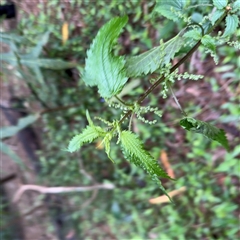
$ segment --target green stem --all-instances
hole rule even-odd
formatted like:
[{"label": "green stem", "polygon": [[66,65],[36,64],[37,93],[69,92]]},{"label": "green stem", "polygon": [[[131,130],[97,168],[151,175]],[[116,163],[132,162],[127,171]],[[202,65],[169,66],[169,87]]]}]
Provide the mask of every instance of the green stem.
[{"label": "green stem", "polygon": [[114,97],[121,103],[124,105],[126,104],[116,95]]},{"label": "green stem", "polygon": [[[186,55],[179,60],[170,70],[169,76],[172,73],[189,58],[198,48],[201,44],[201,40],[199,40],[189,51]],[[143,102],[146,97],[162,82],[167,78],[165,76],[161,76],[154,84],[150,86],[142,96],[138,99],[136,103],[139,105]],[[224,13],[212,27],[208,30],[206,34],[209,34],[217,27],[215,26],[219,25],[222,21],[227,15],[229,11],[227,8],[226,11]],[[133,110],[130,110],[120,119],[119,124],[120,124],[127,118],[131,115],[132,111]]]},{"label": "green stem", "polygon": [[129,107],[133,105],[129,104],[126,103],[122,100],[116,95],[114,97],[122,104],[125,106],[128,106]]},{"label": "green stem", "polygon": [[224,13],[215,23],[207,32],[206,34],[210,34],[222,21],[228,14],[228,12],[232,9],[227,9],[227,7]]}]

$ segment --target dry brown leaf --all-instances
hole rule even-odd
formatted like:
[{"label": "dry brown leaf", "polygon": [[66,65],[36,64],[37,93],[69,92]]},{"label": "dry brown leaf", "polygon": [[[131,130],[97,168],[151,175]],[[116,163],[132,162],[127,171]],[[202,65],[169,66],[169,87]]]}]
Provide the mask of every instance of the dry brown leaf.
[{"label": "dry brown leaf", "polygon": [[170,163],[169,162],[167,154],[165,150],[162,150],[161,153],[160,158],[163,165],[166,171],[171,178],[175,178],[175,175]]},{"label": "dry brown leaf", "polygon": [[101,150],[104,149],[104,145],[102,140],[101,139],[97,140],[97,141],[95,145],[96,148]]},{"label": "dry brown leaf", "polygon": [[66,43],[69,37],[68,24],[69,23],[65,22],[64,23],[62,26],[62,41],[63,45]]},{"label": "dry brown leaf", "polygon": [[[149,202],[149,203],[154,204],[159,204],[163,203],[170,202],[169,198],[165,195],[162,195],[162,196],[155,198],[150,199]],[[168,193],[168,194],[172,199],[172,197],[182,193],[185,191],[186,191],[187,188],[185,186],[183,187],[179,188],[181,189],[174,190]]]}]

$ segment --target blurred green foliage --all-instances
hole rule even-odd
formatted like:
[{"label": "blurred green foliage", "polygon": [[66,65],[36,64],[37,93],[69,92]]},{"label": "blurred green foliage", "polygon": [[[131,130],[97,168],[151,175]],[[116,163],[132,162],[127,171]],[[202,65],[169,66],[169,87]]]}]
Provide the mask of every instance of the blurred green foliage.
[{"label": "blurred green foliage", "polygon": [[[135,123],[135,128],[146,143],[147,148],[152,150],[155,157],[159,160],[160,150],[166,150],[170,159],[171,165],[175,173],[177,181],[165,181],[164,186],[170,191],[186,185],[187,191],[174,198],[175,205],[168,203],[157,205],[150,204],[148,200],[161,194],[158,188],[144,172],[131,165],[124,160],[118,148],[112,146],[111,157],[117,160],[114,165],[100,148],[96,148],[99,143],[83,147],[79,153],[71,154],[62,150],[67,147],[68,141],[82,129],[86,126],[85,109],[97,116],[101,114],[106,119],[113,119],[118,110],[107,108],[107,104],[101,101],[96,90],[86,87],[79,77],[77,68],[70,71],[45,69],[41,68],[46,88],[39,88],[37,84],[30,85],[34,93],[26,101],[33,102],[37,101],[36,96],[40,96],[42,107],[55,108],[70,105],[76,105],[66,110],[45,113],[41,118],[42,138],[43,149],[38,152],[42,170],[39,176],[39,184],[46,184],[50,186],[69,186],[92,185],[96,182],[112,182],[117,187],[113,190],[100,190],[96,193],[87,192],[66,194],[62,195],[64,200],[63,208],[65,223],[72,221],[70,228],[74,228],[79,239],[219,239],[238,239],[239,229],[237,217],[237,187],[236,183],[239,173],[237,162],[240,152],[237,137],[231,141],[231,153],[217,154],[220,147],[202,136],[186,132],[186,142],[179,141],[175,146],[176,138],[180,138],[185,132],[172,120],[180,118],[179,114],[171,104],[165,104],[160,97],[160,91],[149,97],[145,104],[152,105],[162,105],[164,110],[169,112],[155,125],[147,127],[140,123]],[[27,14],[20,9],[21,20],[15,33],[24,37],[26,44],[22,43],[18,45],[22,51],[26,51],[31,46],[36,46],[41,36],[48,31],[52,32],[40,55],[48,58],[68,61],[73,60],[83,66],[86,55],[86,51],[100,27],[114,16],[126,14],[130,17],[125,31],[120,38],[120,47],[116,50],[122,54],[136,54],[146,50],[159,43],[160,37],[165,40],[174,35],[183,27],[181,21],[175,24],[160,17],[152,18],[151,12],[154,7],[154,1],[113,1],[70,1],[66,4],[51,0],[44,4],[39,2],[39,15]],[[222,69],[225,65],[219,66],[219,72],[226,72],[220,76],[226,79],[239,75],[239,58],[234,50],[227,46],[222,46],[219,51],[219,56],[223,59],[223,63],[234,67],[227,69]],[[225,111],[220,118],[222,124],[229,123],[233,129],[237,129],[236,121],[239,117],[239,109],[236,98],[232,98],[220,108]],[[65,45],[62,44],[61,27],[64,21],[62,15],[69,24],[70,36]],[[193,113],[201,111],[199,106],[193,101],[185,102],[186,111]],[[148,81],[141,80],[140,85],[132,90],[131,95],[142,93],[145,88],[149,86]],[[214,78],[207,78],[214,92],[221,88],[220,83]],[[25,72],[32,83],[36,82],[37,76],[29,69]],[[194,8],[188,9],[197,23],[203,16],[194,12]],[[233,93],[240,79],[234,78],[229,91]],[[15,72],[19,78],[24,79],[23,73],[16,68]],[[125,94],[126,101],[129,96]]]}]

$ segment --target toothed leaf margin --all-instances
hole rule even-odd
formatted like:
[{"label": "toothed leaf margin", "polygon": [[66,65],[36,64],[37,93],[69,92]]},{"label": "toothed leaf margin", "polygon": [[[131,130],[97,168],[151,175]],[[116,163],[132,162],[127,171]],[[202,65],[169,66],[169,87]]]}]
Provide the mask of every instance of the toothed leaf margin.
[{"label": "toothed leaf margin", "polygon": [[97,86],[99,91],[100,95],[105,98],[110,98],[120,92],[128,79],[125,72],[125,62],[124,57],[120,56],[114,56],[112,52],[113,45],[114,45],[122,29],[128,21],[128,16],[122,17],[116,17],[112,19],[101,28],[87,52],[87,56],[86,61],[85,68],[82,75],[82,78],[86,85],[93,86]]},{"label": "toothed leaf margin", "polygon": [[170,198],[167,193],[165,189],[162,185],[161,182],[158,177],[161,177],[171,179],[165,171],[159,166],[157,162],[143,147],[143,145],[139,138],[133,133],[130,131],[122,131],[121,134],[121,143],[122,151],[124,155],[127,160],[133,163],[137,166],[142,168],[143,169],[151,176],[152,180],[156,182],[162,191]]},{"label": "toothed leaf margin", "polygon": [[89,123],[89,125],[84,129],[83,129],[82,133],[79,134],[73,137],[71,141],[69,142],[68,149],[66,149],[70,152],[74,152],[80,149],[81,146],[85,143],[90,143],[92,142],[99,137],[102,137],[106,135],[106,133],[101,127],[97,126],[95,126],[92,120],[88,111],[87,109],[86,111],[86,117]]},{"label": "toothed leaf margin", "polygon": [[229,146],[228,141],[226,137],[225,132],[223,129],[220,129],[208,123],[203,121],[197,120],[193,118],[188,117],[180,120],[180,125],[185,129],[189,131],[191,131],[202,134],[207,137],[218,142],[228,151],[229,151]]},{"label": "toothed leaf margin", "polygon": [[75,136],[70,142],[68,147],[68,151],[70,152],[74,152],[80,149],[81,146],[85,143],[90,143],[94,141],[97,138],[101,136],[102,136],[102,132],[103,132],[102,128],[98,127],[88,126],[82,131],[82,133]]}]

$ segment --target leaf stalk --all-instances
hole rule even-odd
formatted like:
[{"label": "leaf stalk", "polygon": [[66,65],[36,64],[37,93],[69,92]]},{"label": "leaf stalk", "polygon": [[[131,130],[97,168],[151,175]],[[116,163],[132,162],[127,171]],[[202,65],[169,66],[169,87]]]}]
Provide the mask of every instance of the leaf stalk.
[{"label": "leaf stalk", "polygon": [[[172,73],[189,58],[198,48],[201,44],[201,38],[189,51],[186,55],[179,60],[170,70],[169,75]],[[152,85],[148,88],[144,94],[138,99],[136,103],[140,105],[144,100],[154,89],[158,87],[158,85],[166,79],[166,76],[163,75]],[[230,10],[226,8],[225,12],[207,32],[206,34],[210,34],[222,21],[227,15]],[[120,124],[127,118],[130,116],[133,111],[131,110],[130,110],[120,119],[119,124]]]}]

